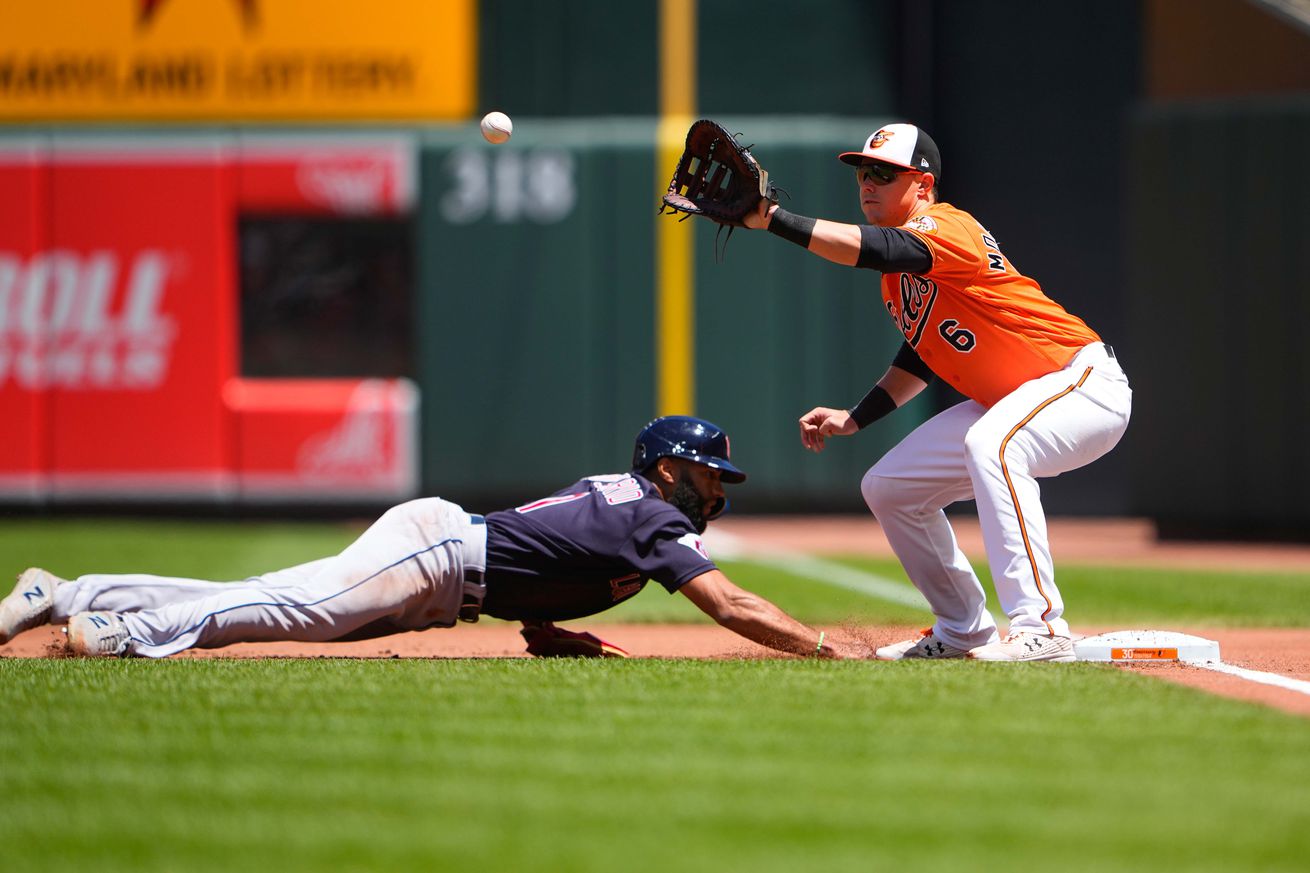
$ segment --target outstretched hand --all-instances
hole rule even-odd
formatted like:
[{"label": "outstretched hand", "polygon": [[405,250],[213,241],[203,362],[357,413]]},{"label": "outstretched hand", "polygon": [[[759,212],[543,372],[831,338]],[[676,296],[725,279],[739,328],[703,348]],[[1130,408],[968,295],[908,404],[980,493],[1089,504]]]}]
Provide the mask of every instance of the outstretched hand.
[{"label": "outstretched hand", "polygon": [[534,622],[524,621],[520,632],[527,644],[527,652],[536,657],[629,657],[629,653],[617,646],[586,632],[577,632],[558,627],[550,622]]},{"label": "outstretched hand", "polygon": [[800,434],[803,447],[817,453],[823,450],[826,438],[835,435],[850,435],[858,432],[858,427],[847,410],[822,407],[816,407],[804,415],[799,420]]}]

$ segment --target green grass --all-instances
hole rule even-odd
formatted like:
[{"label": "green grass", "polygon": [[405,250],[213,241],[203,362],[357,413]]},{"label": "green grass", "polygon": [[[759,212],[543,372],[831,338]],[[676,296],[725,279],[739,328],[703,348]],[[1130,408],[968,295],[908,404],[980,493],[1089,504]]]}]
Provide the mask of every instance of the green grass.
[{"label": "green grass", "polygon": [[[1060,869],[1078,871],[1301,870],[1310,852],[1310,721],[1095,665],[882,664],[769,661],[225,660],[105,661],[0,659],[0,863],[5,871],[430,870],[711,871]],[[0,558],[12,572],[34,563],[64,574],[128,570],[231,579],[336,552],[358,535],[361,525],[57,520],[0,522]],[[1077,623],[1310,625],[1306,576],[1060,567],[1060,581]],[[927,614],[748,562],[729,562],[727,573],[807,621],[920,622]],[[603,620],[701,620],[691,603],[654,585]],[[849,558],[848,566],[904,583],[895,562]]]},{"label": "green grass", "polygon": [[[1066,616],[1076,627],[1124,624],[1131,627],[1170,626],[1310,627],[1310,574],[1201,571],[1152,568],[1111,568],[1061,564],[1056,577],[1066,604]],[[905,625],[931,622],[930,613],[894,604],[812,579],[804,579],[771,567],[740,561],[724,561],[720,565],[735,582],[774,601],[785,610],[814,623],[852,622]],[[659,586],[650,585],[639,597],[606,615],[606,619],[637,621],[698,621],[704,618],[684,597],[669,597]],[[900,565],[893,560],[846,558],[834,562],[912,587]],[[996,605],[987,568],[977,567],[995,614],[1004,621]]]},{"label": "green grass", "polygon": [[1060,870],[1300,870],[1310,850],[1310,722],[1097,666],[833,663],[797,661],[706,662],[325,661],[0,661],[0,838],[7,870],[400,870],[751,871],[1046,868],[1056,859]]},{"label": "green grass", "polygon": [[363,531],[364,524],[324,523],[169,521],[114,519],[29,519],[0,521],[0,568],[17,573],[29,566],[41,566],[65,578],[90,573],[149,573],[226,581],[297,564],[339,552]]},{"label": "green grass", "polygon": [[[226,580],[292,565],[340,551],[363,530],[363,523],[322,523],[87,520],[60,519],[0,521],[0,567],[15,574],[28,565],[44,566],[59,575],[74,576],[89,572],[143,572]],[[1110,568],[1060,564],[1057,579],[1066,602],[1066,617],[1077,626],[1126,623],[1204,626],[1255,626],[1310,627],[1310,573],[1241,573],[1150,568]],[[926,621],[928,613],[744,561],[722,561],[722,567],[734,581],[769,598],[788,611],[810,622],[834,623],[848,620],[869,623],[914,624]],[[708,621],[684,597],[670,596],[656,584],[637,597],[603,616],[603,621]],[[898,562],[889,559],[845,558],[838,563],[911,587]],[[974,564],[990,594],[990,576],[981,555]]]},{"label": "green grass", "polygon": [[1108,623],[1131,621],[1164,622],[1211,626],[1310,627],[1310,571],[1303,573],[1236,572],[1157,569],[1107,568],[1075,565],[1058,567],[1057,580],[1066,602],[1066,614],[1071,604],[1091,622]]}]

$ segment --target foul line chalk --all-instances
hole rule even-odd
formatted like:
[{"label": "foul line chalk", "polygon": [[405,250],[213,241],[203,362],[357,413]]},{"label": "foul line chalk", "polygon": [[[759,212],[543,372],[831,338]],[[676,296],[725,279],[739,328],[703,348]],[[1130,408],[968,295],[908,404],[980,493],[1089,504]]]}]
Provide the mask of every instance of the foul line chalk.
[{"label": "foul line chalk", "polygon": [[[890,579],[832,562],[792,552],[772,550],[767,554],[753,553],[748,557],[741,539],[722,532],[705,533],[708,547],[728,559],[769,566],[799,577],[851,590],[894,603],[927,610],[928,604],[917,591]],[[1188,665],[1303,694],[1310,695],[1310,682],[1280,675],[1241,667],[1214,660],[1184,661]]]},{"label": "foul line chalk", "polygon": [[886,578],[830,561],[798,555],[755,556],[746,560],[765,565],[799,577],[850,590],[900,605],[927,610],[930,606],[918,591]]},{"label": "foul line chalk", "polygon": [[1254,670],[1237,666],[1220,661],[1197,661],[1188,665],[1217,672],[1236,676],[1245,680],[1276,687],[1310,696],[1310,682],[1296,679],[1278,674]]},{"label": "foul line chalk", "polygon": [[724,558],[770,567],[800,578],[854,591],[885,601],[922,610],[930,610],[927,602],[917,590],[894,580],[834,562],[791,551],[769,548],[765,551],[753,546],[749,550],[738,537],[718,531],[706,533],[703,537],[712,553],[722,554]]}]

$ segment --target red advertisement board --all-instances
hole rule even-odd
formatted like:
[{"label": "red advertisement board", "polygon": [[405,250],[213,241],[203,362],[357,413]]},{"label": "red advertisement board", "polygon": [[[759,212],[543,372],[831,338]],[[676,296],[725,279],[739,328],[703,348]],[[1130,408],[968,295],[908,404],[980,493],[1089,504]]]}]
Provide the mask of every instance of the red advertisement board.
[{"label": "red advertisement board", "polygon": [[412,149],[406,141],[373,140],[356,142],[325,142],[320,139],[263,139],[241,145],[238,184],[238,206],[243,212],[260,214],[397,215],[410,211],[415,195]]},{"label": "red advertisement board", "polygon": [[45,191],[48,175],[39,142],[15,143],[0,149],[0,421],[4,421],[5,435],[0,441],[0,493],[21,500],[36,500],[46,491],[45,472],[46,467],[44,370],[46,333],[35,309],[33,284],[40,284],[39,270],[32,270],[45,245],[43,234],[48,225]]},{"label": "red advertisement board", "polygon": [[416,441],[418,390],[409,380],[253,380],[233,379],[227,385],[223,394],[236,422],[236,468],[241,499],[256,502],[305,498],[348,499],[390,498],[411,493],[417,480]]},{"label": "red advertisement board", "polygon": [[223,383],[235,373],[236,318],[233,279],[235,256],[232,169],[216,145],[117,151],[110,145],[80,145],[55,151],[51,175],[51,234],[46,281],[42,285],[42,318],[49,325],[48,370],[52,488],[55,494],[82,495],[113,493],[126,497],[166,497],[173,493],[221,496],[231,488],[230,436],[220,395]]},{"label": "red advertisement board", "polygon": [[241,210],[263,214],[385,215],[402,213],[412,205],[411,149],[397,139],[324,141],[289,149],[285,143],[239,144],[233,138],[122,139],[82,136],[76,139],[0,141],[0,411],[7,435],[0,442],[0,501],[209,499],[214,500],[397,499],[413,495],[418,479],[415,451],[418,391],[408,380],[240,380],[238,354],[237,224]]}]

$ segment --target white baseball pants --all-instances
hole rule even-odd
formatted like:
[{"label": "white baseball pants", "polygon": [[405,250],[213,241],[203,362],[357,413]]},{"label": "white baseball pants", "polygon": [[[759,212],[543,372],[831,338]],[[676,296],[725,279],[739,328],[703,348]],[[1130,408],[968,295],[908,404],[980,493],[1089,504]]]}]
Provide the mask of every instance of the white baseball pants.
[{"label": "white baseball pants", "polygon": [[192,647],[215,648],[238,642],[281,641],[332,641],[358,633],[365,637],[455,623],[465,593],[466,570],[485,571],[485,522],[440,498],[423,498],[392,507],[341,554],[231,583],[136,574],[84,576],[56,588],[52,623],[62,623],[81,611],[106,611],[120,614],[130,634],[132,655],[163,657]]},{"label": "white baseball pants", "polygon": [[960,403],[922,424],[874,465],[862,480],[862,493],[912,582],[929,602],[935,617],[934,636],[964,650],[997,641],[997,631],[980,582],[958,545],[943,508],[954,502],[974,498],[999,606],[1009,618],[1010,632],[1027,631],[1066,637],[1070,635],[1056,583],[1037,478],[1054,476],[1084,466],[1110,451],[1122,437],[1130,418],[1131,390],[1122,369],[1100,342],[1083,348],[1064,369],[1025,383],[989,409],[974,401]]}]

